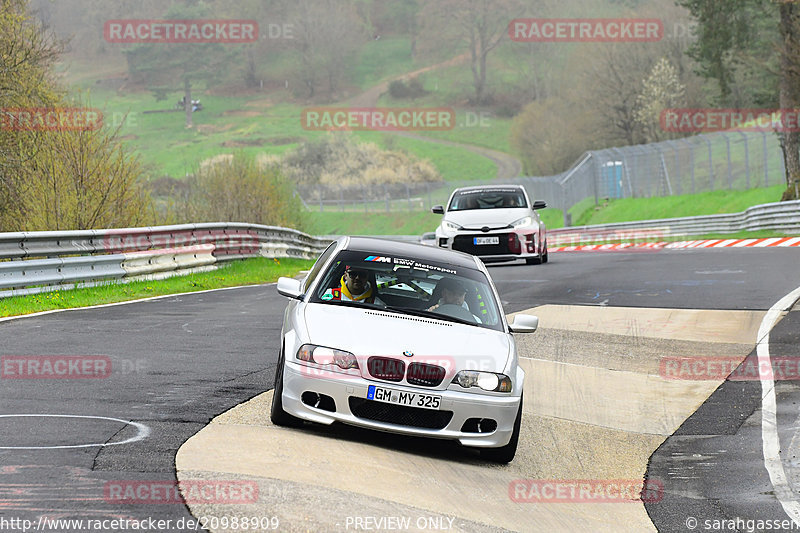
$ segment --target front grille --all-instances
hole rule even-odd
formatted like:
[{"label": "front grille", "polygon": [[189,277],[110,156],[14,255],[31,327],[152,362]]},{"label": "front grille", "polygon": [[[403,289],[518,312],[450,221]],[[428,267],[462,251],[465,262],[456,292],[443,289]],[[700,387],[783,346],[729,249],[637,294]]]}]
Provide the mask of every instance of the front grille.
[{"label": "front grille", "polygon": [[378,379],[395,382],[399,382],[403,379],[405,372],[405,364],[402,360],[384,357],[370,357],[367,362],[367,366],[369,374]]},{"label": "front grille", "polygon": [[408,384],[432,387],[438,386],[443,380],[446,374],[446,370],[440,366],[422,363],[410,363],[408,370],[407,380]]},{"label": "front grille", "polygon": [[443,429],[448,425],[453,416],[453,411],[432,410],[413,407],[401,406],[350,396],[349,401],[350,410],[356,417],[399,425],[428,429]]},{"label": "front grille", "polygon": [[[486,255],[505,255],[511,253],[508,247],[509,237],[508,233],[494,234],[476,233],[478,234],[460,235],[455,236],[453,243],[453,249],[459,251],[479,256]],[[486,237],[488,236],[497,236],[499,239],[499,243],[495,245],[474,245],[474,237]]]}]

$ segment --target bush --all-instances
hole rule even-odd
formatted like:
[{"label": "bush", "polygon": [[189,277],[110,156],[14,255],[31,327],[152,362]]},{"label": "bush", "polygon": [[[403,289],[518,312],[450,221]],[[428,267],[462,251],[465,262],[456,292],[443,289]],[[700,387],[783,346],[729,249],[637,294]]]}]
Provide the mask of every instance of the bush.
[{"label": "bush", "polygon": [[421,97],[428,93],[424,89],[423,84],[419,77],[415,77],[408,81],[407,83],[402,80],[394,80],[389,85],[389,92],[391,97],[395,99],[412,99]]},{"label": "bush", "polygon": [[295,192],[292,184],[277,165],[262,165],[242,152],[230,157],[204,166],[188,179],[186,190],[176,203],[177,216],[184,222],[239,222],[290,227],[302,230],[305,224],[302,202]]}]

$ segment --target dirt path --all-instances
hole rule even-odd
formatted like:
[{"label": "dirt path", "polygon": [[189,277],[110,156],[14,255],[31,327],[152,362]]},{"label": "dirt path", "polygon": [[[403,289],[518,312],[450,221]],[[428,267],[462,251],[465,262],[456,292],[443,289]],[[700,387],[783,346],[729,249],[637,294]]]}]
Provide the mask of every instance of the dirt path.
[{"label": "dirt path", "polygon": [[[460,148],[487,158],[494,162],[497,167],[496,180],[507,180],[520,176],[522,172],[522,165],[520,160],[509,154],[486,148],[452,141],[436,139],[411,132],[385,132],[403,137]],[[425,72],[458,64],[467,60],[469,56],[465,53],[447,61],[403,74],[382,82],[370,88],[364,92],[344,102],[346,106],[369,108],[377,107],[379,99],[384,93],[388,92],[389,85],[392,81],[416,76]]]}]

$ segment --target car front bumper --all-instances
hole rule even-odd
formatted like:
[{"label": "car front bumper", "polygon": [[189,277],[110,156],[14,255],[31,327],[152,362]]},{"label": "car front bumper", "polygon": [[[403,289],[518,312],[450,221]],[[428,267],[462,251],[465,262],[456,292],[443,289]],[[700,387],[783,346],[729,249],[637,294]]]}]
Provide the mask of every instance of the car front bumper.
[{"label": "car front bumper", "polygon": [[[457,440],[464,446],[493,448],[506,445],[510,440],[520,401],[520,396],[498,396],[448,390],[429,390],[424,388],[367,380],[360,377],[342,374],[342,378],[309,376],[308,367],[294,362],[287,362],[284,369],[283,409],[299,418],[323,424],[338,422],[383,431],[424,437]],[[425,418],[438,417],[444,419],[447,412],[452,412],[452,416],[441,429],[432,429],[367,418],[354,414],[351,405],[368,403],[368,407],[384,408],[384,412],[393,412],[392,408],[381,402],[366,400],[368,385],[375,385],[396,391],[438,395],[442,397],[439,413],[418,413]],[[486,432],[462,431],[468,419],[490,419],[497,422],[496,430]],[[334,399],[335,410],[331,410],[332,405],[321,403],[317,408],[303,401],[303,393],[313,393]],[[416,408],[403,408],[403,418],[408,416],[406,409],[431,410]]]},{"label": "car front bumper", "polygon": [[[503,261],[510,261],[518,259],[541,258],[539,251],[540,245],[538,232],[530,228],[519,228],[521,229],[484,232],[474,231],[462,231],[447,234],[437,233],[436,244],[440,247],[468,253],[480,257],[484,262]],[[499,242],[491,245],[480,245],[474,244],[474,239],[483,237],[497,237]]]}]

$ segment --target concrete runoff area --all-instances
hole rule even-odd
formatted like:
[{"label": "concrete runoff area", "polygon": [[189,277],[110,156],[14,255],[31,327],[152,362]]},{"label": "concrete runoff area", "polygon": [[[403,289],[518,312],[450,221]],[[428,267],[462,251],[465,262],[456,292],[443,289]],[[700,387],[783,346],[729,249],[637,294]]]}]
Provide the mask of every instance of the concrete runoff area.
[{"label": "concrete runoff area", "polygon": [[519,480],[556,481],[591,480],[600,485],[625,480],[642,484],[649,456],[719,385],[722,380],[670,380],[658,375],[662,357],[726,357],[742,359],[753,349],[763,312],[622,308],[545,305],[524,312],[540,316],[540,330],[533,334],[515,336],[526,377],[523,422],[517,456],[508,466],[481,461],[477,452],[451,442],[402,436],[343,426],[308,425],[300,430],[275,427],[269,421],[271,390],[222,414],[186,442],[176,454],[178,479],[254,480],[260,485],[258,501],[248,505],[188,504],[195,517],[278,517],[281,531],[447,530],[452,531],[619,531],[622,523],[628,531],[655,531],[640,499],[608,503],[578,498],[549,503],[537,502],[528,492],[515,493]]}]

